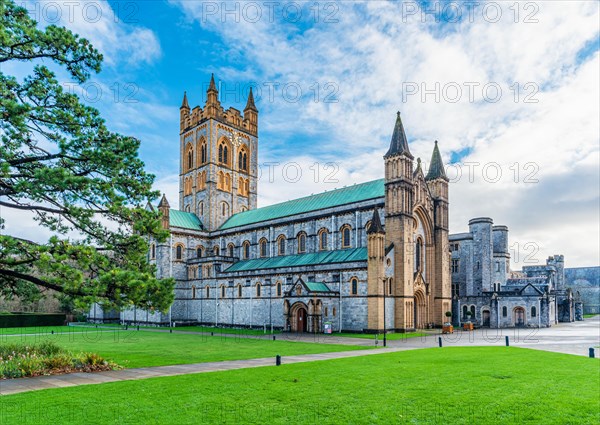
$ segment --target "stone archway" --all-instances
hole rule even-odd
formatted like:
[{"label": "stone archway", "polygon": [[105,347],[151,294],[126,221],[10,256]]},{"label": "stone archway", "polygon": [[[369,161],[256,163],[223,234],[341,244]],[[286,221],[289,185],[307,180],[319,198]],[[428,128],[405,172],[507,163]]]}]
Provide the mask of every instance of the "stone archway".
[{"label": "stone archway", "polygon": [[525,309],[522,307],[515,307],[513,311],[513,323],[515,327],[524,326],[525,324]]},{"label": "stone archway", "polygon": [[426,299],[425,295],[422,290],[416,290],[414,296],[414,325],[415,329],[422,329],[427,327],[427,322],[428,312]]},{"label": "stone archway", "polygon": [[485,327],[490,327],[490,319],[491,313],[490,315],[490,310],[486,309],[482,310],[482,326]]},{"label": "stone archway", "polygon": [[294,332],[307,332],[308,328],[308,309],[306,305],[301,302],[296,302],[290,309],[290,313],[289,315],[290,319],[291,331]]}]

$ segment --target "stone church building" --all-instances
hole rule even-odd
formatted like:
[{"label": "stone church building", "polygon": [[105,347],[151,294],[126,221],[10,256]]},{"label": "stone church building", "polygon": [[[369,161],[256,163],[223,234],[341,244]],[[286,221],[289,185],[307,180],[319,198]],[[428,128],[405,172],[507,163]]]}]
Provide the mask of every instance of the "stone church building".
[{"label": "stone church building", "polygon": [[[257,209],[258,183],[258,113],[251,90],[243,113],[233,108],[224,109],[219,100],[218,91],[212,77],[206,95],[205,106],[191,109],[185,94],[180,110],[180,189],[177,209],[173,209],[164,195],[157,208],[172,236],[164,243],[151,242],[149,260],[156,264],[159,278],[173,276],[177,281],[175,301],[168,315],[132,309],[118,314],[121,321],[158,324],[200,324],[230,327],[263,327],[296,331],[321,332],[327,324],[332,330],[379,332],[385,329],[402,332],[432,326],[441,326],[452,307],[448,239],[448,182],[436,142],[427,176],[411,154],[400,114],[396,118],[389,147],[382,164],[385,178],[354,185]],[[98,306],[91,320],[110,319]]]}]

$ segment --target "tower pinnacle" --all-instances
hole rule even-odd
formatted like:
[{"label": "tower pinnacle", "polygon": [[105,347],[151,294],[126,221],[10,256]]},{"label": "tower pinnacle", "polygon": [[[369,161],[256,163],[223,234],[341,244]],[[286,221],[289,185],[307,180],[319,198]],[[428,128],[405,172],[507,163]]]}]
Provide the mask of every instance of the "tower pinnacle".
[{"label": "tower pinnacle", "polygon": [[433,180],[439,178],[443,179],[448,181],[441,156],[438,146],[438,142],[436,139],[434,149],[432,155],[431,161],[427,176],[426,175],[426,180]]},{"label": "tower pinnacle", "polygon": [[389,151],[384,155],[385,158],[397,155],[405,155],[411,159],[414,159],[409,149],[407,139],[400,115],[400,112],[398,111],[395,125],[391,141]]}]

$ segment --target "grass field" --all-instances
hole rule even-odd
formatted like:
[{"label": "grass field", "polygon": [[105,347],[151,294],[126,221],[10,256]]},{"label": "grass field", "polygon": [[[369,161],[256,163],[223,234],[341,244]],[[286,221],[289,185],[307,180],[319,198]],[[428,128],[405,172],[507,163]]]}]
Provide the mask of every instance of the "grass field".
[{"label": "grass field", "polygon": [[585,314],[583,315],[584,319],[591,318],[596,316],[599,314]]},{"label": "grass field", "polygon": [[[376,334],[354,333],[334,333],[330,336],[337,337],[346,337],[366,339],[374,339],[376,338],[381,341],[383,340],[383,335],[379,334],[375,335]],[[401,339],[433,335],[423,332],[411,332],[407,333],[387,333],[387,340],[403,340]]]},{"label": "grass field", "polygon": [[283,355],[308,354],[362,349],[355,346],[328,344],[316,344],[283,340],[281,336],[276,342],[267,338],[249,337],[227,337],[159,332],[130,330],[126,331],[112,328],[80,328],[74,327],[57,332],[53,335],[46,332],[42,335],[20,336],[11,337],[7,335],[0,339],[0,342],[13,342],[32,343],[47,340],[54,341],[62,347],[74,352],[94,352],[126,368],[181,364],[267,357],[273,357],[278,354]]},{"label": "grass field", "polygon": [[0,397],[3,423],[35,424],[58,423],[64,424],[87,423],[103,424],[144,423],[178,424],[217,423],[238,424],[251,423],[288,424],[293,423],[346,424],[394,423],[417,424],[591,424],[600,422],[600,362],[595,359],[509,347],[430,348],[428,349],[328,361],[162,378],[41,391]]}]

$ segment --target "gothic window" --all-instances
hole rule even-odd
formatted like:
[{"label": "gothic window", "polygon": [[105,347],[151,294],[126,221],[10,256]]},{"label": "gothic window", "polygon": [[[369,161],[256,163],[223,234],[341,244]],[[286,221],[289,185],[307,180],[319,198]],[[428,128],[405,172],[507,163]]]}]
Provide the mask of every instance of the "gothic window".
[{"label": "gothic window", "polygon": [[357,295],[358,293],[358,279],[356,278],[352,278],[350,282],[351,284],[351,295]]},{"label": "gothic window", "polygon": [[206,186],[206,171],[204,171],[197,174],[197,190],[204,190]]},{"label": "gothic window", "polygon": [[218,159],[219,163],[223,163],[223,151],[224,145],[220,144],[218,150]]},{"label": "gothic window", "polygon": [[306,251],[306,233],[302,232],[300,232],[297,237],[298,245],[298,250],[297,250],[299,254],[301,253],[305,253]]},{"label": "gothic window", "polygon": [[210,298],[210,289],[208,285],[205,287],[206,297],[206,298]]},{"label": "gothic window", "polygon": [[351,228],[349,225],[345,225],[341,228],[342,248],[350,248],[351,244]]},{"label": "gothic window", "polygon": [[328,233],[327,229],[321,229],[318,233],[319,245],[319,249],[322,250],[327,250],[328,248]]},{"label": "gothic window", "polygon": [[286,239],[284,235],[280,235],[277,240],[278,254],[279,256],[285,255],[285,249]]},{"label": "gothic window", "polygon": [[531,309],[531,317],[534,318],[537,316],[537,310],[535,306],[532,306]]},{"label": "gothic window", "polygon": [[226,202],[222,202],[221,205],[221,215],[225,217],[229,215],[229,206]]},{"label": "gothic window", "polygon": [[242,296],[242,288],[241,284],[238,284],[237,286],[237,290],[238,298],[241,298]]},{"label": "gothic window", "polygon": [[242,145],[242,146],[239,151],[238,156],[238,167],[240,171],[248,171],[248,150],[246,146],[247,145]]},{"label": "gothic window", "polygon": [[198,157],[197,159],[198,165],[202,165],[206,163],[207,163],[208,159],[207,152],[207,145],[206,141],[204,137],[201,137],[201,138],[198,144],[199,148],[198,149]]},{"label": "gothic window", "polygon": [[259,283],[257,283],[256,286],[256,297],[259,298],[261,297],[261,293],[262,285]]},{"label": "gothic window", "polygon": [[276,293],[277,297],[281,297],[282,295],[282,286],[281,282],[277,282],[276,285]]},{"label": "gothic window", "polygon": [[473,304],[470,309],[471,313],[471,316],[474,320],[475,318],[475,307]]},{"label": "gothic window", "polygon": [[224,285],[222,285],[220,286],[221,292],[221,298],[225,298],[226,294],[226,289]]},{"label": "gothic window", "polygon": [[454,273],[458,273],[459,269],[459,259],[452,259],[451,262],[451,272]]},{"label": "gothic window", "polygon": [[260,251],[260,256],[263,257],[267,257],[267,240],[263,238],[264,239],[261,239],[259,243]]},{"label": "gothic window", "polygon": [[508,307],[504,306],[502,308],[502,317],[507,317],[507,308]]},{"label": "gothic window", "polygon": [[245,241],[243,244],[243,259],[249,259],[250,257],[250,243],[249,241]]},{"label": "gothic window", "polygon": [[203,257],[203,248],[202,246],[198,246],[196,249],[196,254],[198,259],[199,258]]},{"label": "gothic window", "polygon": [[220,141],[218,148],[218,162],[222,164],[229,165],[230,163],[230,159],[229,154],[231,150],[229,146],[229,141],[225,138]]},{"label": "gothic window", "polygon": [[468,307],[465,305],[464,304],[462,309],[463,311],[463,318],[466,318],[467,316]]},{"label": "gothic window", "polygon": [[198,209],[200,217],[201,216],[203,216],[204,212],[204,204],[203,202],[199,202]]},{"label": "gothic window", "polygon": [[184,246],[181,244],[177,244],[175,248],[175,259],[179,261],[181,261],[183,258],[183,252]]},{"label": "gothic window", "polygon": [[423,270],[423,242],[420,236],[417,240],[415,250],[415,266],[417,270],[422,272]]},{"label": "gothic window", "polygon": [[233,257],[234,255],[234,244],[232,243],[231,242],[228,246],[228,255],[229,257]]},{"label": "gothic window", "polygon": [[185,165],[184,167],[185,171],[189,171],[189,170],[193,169],[193,162],[194,150],[192,144],[190,144],[192,143],[188,144],[186,148],[185,159]]},{"label": "gothic window", "polygon": [[154,243],[152,243],[150,249],[150,257],[151,259],[155,259],[156,255],[156,247]]},{"label": "gothic window", "polygon": [[219,248],[219,246],[215,245],[213,248],[213,254],[216,256],[218,256],[220,251]]},{"label": "gothic window", "polygon": [[194,284],[192,287],[192,299],[195,299],[196,297],[196,287]]},{"label": "gothic window", "polygon": [[220,170],[217,174],[217,189],[221,190],[225,190],[224,187],[224,173],[221,171]]}]

